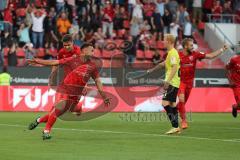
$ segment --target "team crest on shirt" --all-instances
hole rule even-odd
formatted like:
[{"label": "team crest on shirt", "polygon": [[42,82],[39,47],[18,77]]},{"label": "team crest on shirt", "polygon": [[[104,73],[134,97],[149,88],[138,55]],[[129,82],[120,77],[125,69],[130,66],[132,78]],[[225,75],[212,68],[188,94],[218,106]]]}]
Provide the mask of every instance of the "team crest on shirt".
[{"label": "team crest on shirt", "polygon": [[192,61],[193,61],[193,56],[189,56],[189,60]]},{"label": "team crest on shirt", "polygon": [[176,64],[176,58],[175,57],[171,57],[171,58],[170,60],[172,64]]}]

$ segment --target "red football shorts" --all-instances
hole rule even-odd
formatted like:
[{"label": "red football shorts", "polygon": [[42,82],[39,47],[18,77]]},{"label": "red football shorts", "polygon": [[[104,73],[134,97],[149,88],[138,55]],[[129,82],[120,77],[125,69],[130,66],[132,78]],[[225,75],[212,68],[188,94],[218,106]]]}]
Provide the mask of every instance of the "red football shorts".
[{"label": "red football shorts", "polygon": [[55,102],[54,107],[55,107],[61,110],[65,111],[70,110],[74,110],[74,109],[78,104],[81,97],[82,96],[74,96],[66,94],[60,93],[57,92],[55,98]]},{"label": "red football shorts", "polygon": [[187,83],[181,82],[179,88],[179,90],[178,95],[183,94],[184,94],[185,99],[185,103],[186,102],[190,95],[191,91],[193,87],[192,83]]}]

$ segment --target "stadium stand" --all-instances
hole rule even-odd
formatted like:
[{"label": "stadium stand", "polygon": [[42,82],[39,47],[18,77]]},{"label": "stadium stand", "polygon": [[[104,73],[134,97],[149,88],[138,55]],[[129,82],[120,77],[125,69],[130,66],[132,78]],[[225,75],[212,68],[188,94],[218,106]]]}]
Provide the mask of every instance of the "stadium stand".
[{"label": "stadium stand", "polygon": [[[131,42],[135,49],[132,50],[135,57],[133,63],[137,63],[143,61],[151,62],[153,54],[153,50],[157,48],[162,58],[164,55],[164,50],[163,37],[164,33],[170,33],[175,34],[178,40],[177,45],[180,45],[185,32],[188,27],[186,25],[191,26],[190,36],[194,38],[199,50],[205,52],[210,52],[211,50],[208,45],[204,40],[202,36],[206,22],[220,23],[239,23],[240,2],[236,0],[188,0],[184,1],[178,0],[137,0],[131,1],[131,5],[128,1],[110,0],[66,0],[63,6],[56,5],[56,1],[44,0],[23,0],[19,1],[13,0],[4,0],[0,7],[0,16],[1,52],[5,65],[8,65],[8,61],[16,56],[8,56],[12,43],[16,44],[16,51],[17,63],[11,65],[24,66],[25,59],[29,58],[26,48],[18,44],[22,43],[29,45],[31,42],[34,46],[31,56],[47,59],[55,59],[57,55],[57,50],[61,49],[61,37],[65,34],[69,33],[75,35],[74,40],[75,44],[80,46],[84,41],[94,43],[96,47],[95,57],[104,58],[104,66],[108,68],[109,61],[112,55],[126,53],[122,50],[129,46],[122,47],[123,42],[127,41]],[[223,63],[218,59],[210,62],[207,61],[198,63],[197,68],[219,68],[223,67]],[[18,35],[18,30],[29,33],[30,38],[30,42],[27,41],[28,37]],[[43,17],[46,12],[45,21],[33,21],[34,17]],[[113,48],[109,47],[109,43],[114,43]],[[36,30],[40,31],[43,27],[43,32],[36,33]],[[132,40],[128,40],[130,35]],[[24,27],[20,28],[23,23]],[[41,44],[42,39],[44,44]]]}]

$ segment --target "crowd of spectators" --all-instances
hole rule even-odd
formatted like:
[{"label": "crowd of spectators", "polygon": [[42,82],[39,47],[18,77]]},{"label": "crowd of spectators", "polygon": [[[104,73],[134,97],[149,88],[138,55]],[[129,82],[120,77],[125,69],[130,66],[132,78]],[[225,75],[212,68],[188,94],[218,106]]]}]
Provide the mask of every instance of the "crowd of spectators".
[{"label": "crowd of spectators", "polygon": [[[93,43],[103,57],[106,49],[106,43],[113,42],[118,43],[114,46],[125,54],[129,55],[129,61],[134,63],[136,55],[146,51],[153,51],[148,55],[143,58],[153,58],[154,63],[158,62],[164,56],[161,54],[163,35],[167,32],[175,35],[179,44],[184,37],[192,37],[193,30],[201,24],[209,20],[208,14],[213,14],[210,19],[216,22],[222,21],[226,23],[236,22],[231,15],[240,13],[240,0],[1,0],[0,7],[0,65],[4,63],[10,66],[19,66],[24,65],[25,58],[40,57],[46,59],[55,59],[58,51],[61,47],[61,37],[66,34],[72,34],[76,45],[80,46],[85,42]],[[118,46],[125,42],[133,43],[122,49]],[[220,14],[228,14],[228,16],[222,18]]]}]

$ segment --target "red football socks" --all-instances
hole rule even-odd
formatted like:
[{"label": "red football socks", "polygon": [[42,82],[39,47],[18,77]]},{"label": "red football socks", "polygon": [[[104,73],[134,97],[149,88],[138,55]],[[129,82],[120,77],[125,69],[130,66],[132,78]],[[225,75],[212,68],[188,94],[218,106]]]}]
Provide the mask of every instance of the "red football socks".
[{"label": "red football socks", "polygon": [[186,121],[186,116],[185,103],[183,102],[179,102],[177,107],[180,114],[181,119],[183,120],[181,121]]},{"label": "red football socks", "polygon": [[50,132],[52,127],[56,121],[57,117],[59,117],[61,115],[62,111],[56,108],[53,109],[55,110],[52,110],[49,114],[48,120],[46,124],[46,126],[44,130],[45,131]]}]

